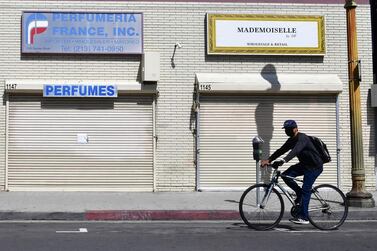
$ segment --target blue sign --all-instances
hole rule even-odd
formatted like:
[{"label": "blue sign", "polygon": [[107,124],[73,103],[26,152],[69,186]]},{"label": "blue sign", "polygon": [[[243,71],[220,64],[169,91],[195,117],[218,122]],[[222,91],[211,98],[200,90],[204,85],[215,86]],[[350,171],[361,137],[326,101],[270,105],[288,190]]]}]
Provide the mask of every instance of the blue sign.
[{"label": "blue sign", "polygon": [[117,87],[114,85],[93,85],[61,84],[47,84],[43,86],[43,97],[117,97]]},{"label": "blue sign", "polygon": [[143,17],[142,13],[97,13],[75,12],[24,12],[22,18],[22,53],[58,53],[91,54],[143,54]]}]

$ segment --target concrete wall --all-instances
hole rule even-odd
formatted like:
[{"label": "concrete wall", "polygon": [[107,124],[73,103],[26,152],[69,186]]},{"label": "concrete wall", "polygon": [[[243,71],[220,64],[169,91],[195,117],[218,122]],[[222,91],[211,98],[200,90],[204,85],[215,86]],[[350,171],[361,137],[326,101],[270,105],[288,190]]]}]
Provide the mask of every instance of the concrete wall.
[{"label": "concrete wall", "polygon": [[[89,1],[30,1],[18,0],[8,1],[0,0],[0,80],[16,78],[33,79],[91,79],[95,80],[106,79],[140,81],[140,73],[141,55],[20,55],[22,11],[34,10],[49,11],[144,12],[144,51],[157,51],[161,53],[161,79],[158,83],[159,95],[157,103],[157,135],[158,133],[156,179],[158,191],[190,191],[195,189],[194,140],[191,129],[192,121],[191,111],[195,73],[211,72],[248,73],[259,73],[266,64],[274,64],[278,73],[337,73],[344,84],[344,90],[340,97],[341,167],[342,185],[347,189],[351,184],[351,160],[348,97],[346,22],[344,4],[280,4],[246,3],[242,2],[236,3],[185,2]],[[206,56],[206,35],[205,16],[207,12],[218,13],[300,15],[323,15],[326,19],[326,32],[327,52],[324,57],[312,56]],[[369,189],[375,189],[375,112],[370,106],[368,91],[372,82],[372,67],[370,10],[369,5],[359,5],[357,9],[359,56],[362,61],[363,80],[362,85],[362,107],[366,184]],[[5,124],[3,118],[0,125],[0,186],[4,186],[5,140]],[[171,59],[176,41],[184,46],[175,53],[175,67],[171,67]],[[0,111],[0,117],[5,118],[5,105]]]}]

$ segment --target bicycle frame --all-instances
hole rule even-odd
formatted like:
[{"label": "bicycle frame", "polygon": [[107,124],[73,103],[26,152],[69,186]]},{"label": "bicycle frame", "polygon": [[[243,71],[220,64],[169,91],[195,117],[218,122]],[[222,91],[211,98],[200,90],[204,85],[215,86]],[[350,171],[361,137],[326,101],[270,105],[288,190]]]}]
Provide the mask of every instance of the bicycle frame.
[{"label": "bicycle frame", "polygon": [[[274,187],[278,187],[281,191],[288,199],[292,205],[292,206],[296,206],[294,200],[291,195],[278,181],[279,177],[283,177],[287,178],[303,183],[303,180],[290,176],[281,174],[281,172],[274,168],[274,172],[271,179],[270,183],[268,184],[269,188],[268,191],[263,198],[263,199],[260,204],[261,209],[262,208],[264,207],[264,203],[269,199],[271,192]],[[327,205],[317,191],[312,188],[312,192],[321,203],[322,207],[318,208],[309,208],[309,212],[319,210],[328,209]],[[257,196],[257,200],[259,203],[259,190]]]},{"label": "bicycle frame", "polygon": [[261,206],[259,207],[263,208],[265,204],[264,203],[269,199],[272,189],[277,186],[281,190],[291,203],[294,207],[295,203],[294,200],[287,190],[281,185],[278,182],[278,178],[281,177],[287,177],[300,182],[304,182],[294,177],[283,175],[278,171],[275,169],[273,175],[271,179],[271,181],[268,185],[269,187],[267,193],[266,192],[261,202],[259,204],[260,199],[260,195],[258,190],[257,193],[257,203]]}]

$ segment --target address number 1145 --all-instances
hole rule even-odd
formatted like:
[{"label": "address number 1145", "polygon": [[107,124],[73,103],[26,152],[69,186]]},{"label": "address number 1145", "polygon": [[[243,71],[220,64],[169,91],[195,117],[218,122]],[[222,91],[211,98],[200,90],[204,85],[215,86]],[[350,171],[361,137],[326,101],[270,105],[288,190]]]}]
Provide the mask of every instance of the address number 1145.
[{"label": "address number 1145", "polygon": [[200,86],[199,84],[199,89],[204,91],[208,91],[212,90],[211,84],[201,84]]}]

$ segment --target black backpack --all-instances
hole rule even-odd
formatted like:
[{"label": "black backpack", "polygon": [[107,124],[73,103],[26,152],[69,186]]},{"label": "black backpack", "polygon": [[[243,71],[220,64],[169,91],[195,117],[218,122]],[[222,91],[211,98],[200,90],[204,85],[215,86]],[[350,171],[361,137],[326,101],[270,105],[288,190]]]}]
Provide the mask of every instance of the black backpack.
[{"label": "black backpack", "polygon": [[313,136],[309,136],[310,139],[320,156],[324,164],[329,162],[331,161],[331,157],[328,150],[326,145],[320,138]]}]

